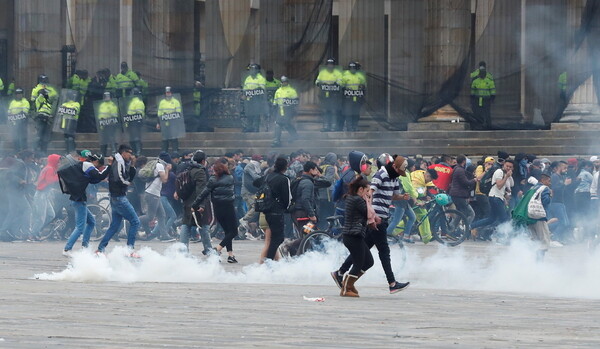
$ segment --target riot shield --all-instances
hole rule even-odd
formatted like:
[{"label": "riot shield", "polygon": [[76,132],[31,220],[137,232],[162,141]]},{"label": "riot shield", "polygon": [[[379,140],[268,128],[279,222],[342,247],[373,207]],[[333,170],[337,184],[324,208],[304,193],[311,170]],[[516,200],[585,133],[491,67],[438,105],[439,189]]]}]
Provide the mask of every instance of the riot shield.
[{"label": "riot shield", "polygon": [[319,69],[319,73],[315,82],[320,91],[319,95],[321,103],[321,107],[326,110],[336,110],[340,109],[341,103],[342,90],[341,82],[342,84],[343,70],[338,66],[334,66],[333,69],[326,66],[321,66]]},{"label": "riot shield", "polygon": [[[75,135],[81,106],[79,102],[80,98],[78,92],[70,89],[62,89],[59,96],[54,119],[53,131],[69,135]],[[41,110],[41,107],[38,111],[38,114]]]},{"label": "riot shield", "polygon": [[24,97],[20,99],[7,98],[2,107],[7,109],[4,110],[6,117],[8,129],[12,140],[14,141],[20,138],[26,139],[27,135],[27,128],[28,118],[30,114],[30,102]]},{"label": "riot shield", "polygon": [[277,114],[275,114],[279,117],[293,118],[297,113],[299,105],[299,95],[298,90],[294,87],[298,85],[292,80],[288,80],[288,85],[283,84],[276,92],[274,96],[274,104],[276,108]]},{"label": "riot shield", "polygon": [[118,99],[112,99],[110,100],[102,100],[94,101],[94,113],[96,121],[97,131],[99,135],[99,145],[112,145],[117,143],[117,138],[121,130],[121,125]]},{"label": "riot shield", "polygon": [[244,100],[244,112],[246,117],[251,117],[265,115],[268,111],[268,104],[267,91],[265,85],[264,73],[261,71],[255,74],[248,71],[243,74],[242,79],[242,96]]},{"label": "riot shield", "polygon": [[181,99],[180,94],[176,93],[173,93],[170,99],[163,95],[157,97],[157,102],[156,100],[157,108],[158,122],[159,122],[162,138],[163,140],[176,139],[181,138],[185,136],[185,128],[184,117],[182,112]]},{"label": "riot shield", "polygon": [[354,73],[348,70],[344,71],[343,80],[344,88],[343,90],[344,102],[352,102],[361,104],[364,102],[366,90],[366,75],[363,70],[358,70]]},{"label": "riot shield", "polygon": [[123,127],[123,131],[129,142],[138,141],[142,139],[145,117],[145,105],[142,99],[136,95],[132,97],[126,97],[119,99],[119,109]]}]

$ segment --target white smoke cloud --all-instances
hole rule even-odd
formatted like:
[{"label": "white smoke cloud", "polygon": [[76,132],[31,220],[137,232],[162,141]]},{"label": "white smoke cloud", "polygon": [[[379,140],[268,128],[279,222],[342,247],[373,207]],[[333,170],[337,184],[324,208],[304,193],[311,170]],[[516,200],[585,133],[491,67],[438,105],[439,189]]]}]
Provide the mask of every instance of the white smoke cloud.
[{"label": "white smoke cloud", "polygon": [[[508,246],[489,245],[449,248],[433,244],[426,246],[409,246],[405,266],[402,262],[403,254],[398,247],[392,247],[392,262],[399,281],[409,280],[414,287],[436,289],[529,293],[551,296],[600,299],[600,252],[590,253],[582,246],[550,250],[544,262],[536,261],[536,243],[518,237]],[[300,257],[271,263],[249,265],[232,272],[215,256],[205,259],[190,257],[181,252],[182,245],[174,244],[161,254],[147,247],[140,250],[141,260],[133,261],[128,258],[124,247],[115,247],[106,257],[98,258],[88,251],[75,252],[71,264],[62,272],[37,274],[33,277],[42,280],[89,282],[175,282],[196,283],[211,282],[308,285],[334,285],[328,273],[338,268],[347,253],[342,244],[329,247],[329,254],[309,253]],[[372,249],[376,264],[360,281],[360,285],[385,287],[386,281],[375,249]]]}]

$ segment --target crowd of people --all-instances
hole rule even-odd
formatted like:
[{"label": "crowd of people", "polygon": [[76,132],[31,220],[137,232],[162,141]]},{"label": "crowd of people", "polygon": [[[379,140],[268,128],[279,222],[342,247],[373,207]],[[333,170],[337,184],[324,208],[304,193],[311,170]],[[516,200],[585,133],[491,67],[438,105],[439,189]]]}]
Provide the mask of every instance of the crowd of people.
[{"label": "crowd of people", "polygon": [[[512,219],[514,229],[520,225],[529,228],[532,238],[540,241],[542,256],[548,248],[574,243],[584,233],[594,231],[593,218],[597,208],[600,159],[596,156],[586,159],[571,158],[564,161],[554,161],[525,154],[510,155],[501,151],[494,155],[471,159],[464,155],[441,155],[426,159],[421,156],[407,157],[385,153],[371,157],[359,151],[353,151],[347,156],[328,153],[323,157],[299,150],[287,156],[274,151],[266,155],[254,154],[246,158],[240,149],[220,157],[209,157],[201,150],[178,153],[161,152],[157,157],[136,156],[132,146],[123,143],[112,156],[106,158],[88,150],[63,156],[52,154],[45,158],[36,158],[34,151],[24,150],[13,156],[6,156],[0,162],[0,179],[4,186],[0,193],[0,237],[5,241],[39,241],[42,231],[58,216],[68,216],[67,226],[60,237],[67,241],[62,254],[69,257],[78,239],[82,236],[82,247],[89,248],[91,232],[97,228],[94,216],[87,207],[87,202],[96,202],[103,196],[109,196],[111,220],[95,252],[102,255],[111,240],[124,236],[131,257],[138,257],[134,247],[137,239],[159,239],[166,242],[178,240],[188,248],[190,242],[201,242],[203,255],[228,253],[227,262],[238,263],[234,251],[234,239],[262,239],[266,242],[258,262],[276,260],[291,253],[295,240],[301,237],[308,222],[324,230],[327,225],[326,218],[335,214],[342,216],[343,240],[351,255],[332,276],[345,296],[359,296],[354,284],[373,264],[370,248],[376,246],[392,294],[409,286],[396,280],[392,270],[387,235],[399,235],[405,243],[429,242],[431,238],[430,226],[422,223],[416,232],[412,228],[416,219],[424,216],[423,204],[439,193],[447,193],[456,209],[467,217],[472,239],[489,241],[500,225]],[[221,240],[216,247],[211,246],[213,237]]]}]

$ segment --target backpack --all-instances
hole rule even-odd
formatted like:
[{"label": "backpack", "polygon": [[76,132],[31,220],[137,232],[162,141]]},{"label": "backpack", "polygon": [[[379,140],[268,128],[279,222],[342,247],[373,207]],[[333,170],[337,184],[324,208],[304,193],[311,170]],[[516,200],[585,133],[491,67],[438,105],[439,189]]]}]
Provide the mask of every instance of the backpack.
[{"label": "backpack", "polygon": [[191,167],[188,167],[186,170],[178,174],[175,181],[176,192],[179,198],[184,201],[188,199],[195,191],[195,185],[194,181],[191,176]]},{"label": "backpack", "polygon": [[493,174],[501,167],[496,163],[485,173],[480,182],[480,186],[479,188],[481,193],[488,195],[493,185],[492,180]]},{"label": "backpack", "polygon": [[268,183],[268,174],[264,179],[263,183],[255,195],[254,209],[257,212],[267,213],[271,211],[275,208],[276,202],[269,184]]},{"label": "backpack", "polygon": [[142,167],[138,173],[138,178],[144,182],[151,182],[157,177],[155,176],[154,175],[154,171],[156,167],[157,163],[161,162],[162,161],[158,159],[154,159],[149,161]]},{"label": "backpack", "polygon": [[62,194],[71,194],[70,189],[68,189],[73,187],[82,170],[80,166],[76,166],[82,162],[76,161],[71,155],[61,158],[61,163],[57,171],[57,174]]},{"label": "backpack", "polygon": [[342,197],[344,193],[343,192],[343,185],[344,183],[341,176],[334,184],[332,192],[332,201],[335,202],[339,201]]}]

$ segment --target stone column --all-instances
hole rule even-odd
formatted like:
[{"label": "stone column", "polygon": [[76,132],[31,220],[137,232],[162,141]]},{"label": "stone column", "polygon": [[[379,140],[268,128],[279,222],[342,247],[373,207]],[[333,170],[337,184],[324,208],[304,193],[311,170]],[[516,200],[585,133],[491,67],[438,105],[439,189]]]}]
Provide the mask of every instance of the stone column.
[{"label": "stone column", "polygon": [[[577,52],[570,51],[567,73],[568,75],[567,89],[568,93],[573,92],[568,105],[564,111],[559,123],[571,123],[571,125],[561,125],[553,124],[552,128],[579,128],[578,124],[572,124],[581,122],[592,123],[600,123],[600,109],[594,82],[594,78],[600,79],[600,77],[594,77],[590,59],[589,45],[595,42],[590,42],[589,37],[583,43]],[[570,0],[567,15],[570,35],[571,39],[580,26],[582,16],[582,12],[586,4],[586,0]],[[582,82],[577,88],[571,84]],[[591,125],[582,126],[586,128],[592,127]],[[596,127],[600,128],[600,124]]]},{"label": "stone column", "polygon": [[131,65],[132,59],[132,37],[133,33],[132,20],[133,20],[132,13],[132,0],[120,0],[120,46],[119,44],[120,52],[120,62],[125,61]]}]

